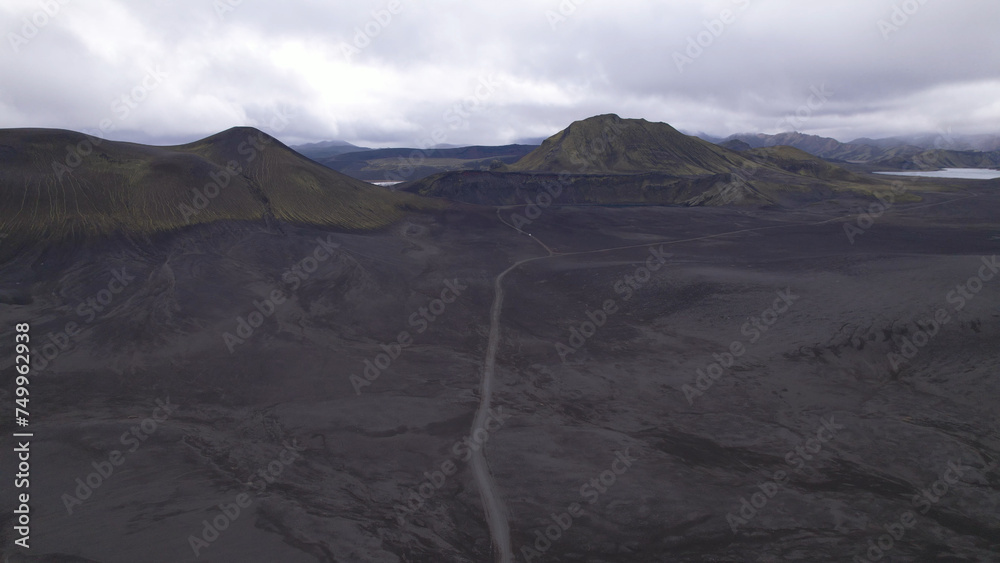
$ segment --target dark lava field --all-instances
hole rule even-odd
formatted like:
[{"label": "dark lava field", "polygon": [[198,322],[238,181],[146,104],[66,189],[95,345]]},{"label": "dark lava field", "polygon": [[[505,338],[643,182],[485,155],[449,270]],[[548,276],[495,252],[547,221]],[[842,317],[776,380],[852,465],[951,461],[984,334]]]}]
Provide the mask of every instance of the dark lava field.
[{"label": "dark lava field", "polygon": [[[66,242],[19,254],[0,269],[0,318],[6,374],[13,374],[16,324],[31,323],[30,552],[5,553],[4,562],[273,562],[698,562],[995,561],[1000,547],[1000,480],[997,406],[1000,329],[1000,195],[994,182],[965,182],[961,192],[927,192],[920,203],[899,203],[881,215],[858,217],[847,199],[793,209],[733,207],[550,206],[528,224],[514,219],[524,208],[461,205],[411,212],[389,226],[363,233],[277,221],[220,221],[137,239],[121,236],[85,243]],[[3,487],[4,546],[17,539],[14,491]],[[4,434],[16,433],[13,385],[0,389]],[[18,470],[12,462],[3,468],[6,481]]]}]

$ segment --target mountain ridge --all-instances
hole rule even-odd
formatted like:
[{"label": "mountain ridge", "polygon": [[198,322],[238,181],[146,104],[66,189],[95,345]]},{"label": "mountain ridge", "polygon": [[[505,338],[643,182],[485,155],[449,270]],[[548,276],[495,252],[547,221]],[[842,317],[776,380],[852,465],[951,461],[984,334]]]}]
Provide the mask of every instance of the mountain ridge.
[{"label": "mountain ridge", "polygon": [[449,148],[387,148],[345,153],[318,160],[320,164],[352,177],[368,182],[415,180],[440,172],[452,170],[477,170],[495,168],[503,164],[513,163],[537,147],[533,145],[510,144],[512,145],[494,146],[477,145]]},{"label": "mountain ridge", "polygon": [[885,179],[859,175],[793,147],[751,148],[739,153],[681,133],[667,124],[605,114],[572,123],[516,163],[487,171],[442,173],[402,185],[400,189],[422,195],[483,205],[516,205],[519,198],[541,197],[542,192],[556,189],[560,201],[568,204],[627,205],[725,205],[734,204],[796,206],[832,198],[841,191],[849,197],[865,198],[887,189]]},{"label": "mountain ridge", "polygon": [[518,172],[532,171],[541,172],[597,173],[666,172],[683,175],[694,175],[724,173],[733,167],[745,166],[747,160],[735,152],[720,148],[704,140],[681,133],[666,123],[650,122],[644,119],[624,119],[615,114],[603,114],[575,122],[544,141],[541,146],[518,161],[500,170]]},{"label": "mountain ridge", "polygon": [[406,209],[438,205],[349,178],[305,158],[266,133],[250,127],[235,127],[188,144],[169,146],[152,146],[93,138],[78,132],[55,129],[0,129],[0,232],[9,234],[3,245],[6,251],[20,243],[42,240],[60,240],[123,233],[130,236],[142,236],[203,223],[238,220],[313,224],[348,230],[364,230],[382,227],[401,217]]},{"label": "mountain ridge", "polygon": [[[729,146],[735,142],[745,143],[754,148],[781,146],[791,146],[827,160],[869,165],[875,167],[887,167],[902,170],[932,170],[949,167],[971,168],[996,167],[1000,162],[1000,150],[983,151],[954,148],[941,148],[933,146],[942,144],[939,137],[932,140],[930,135],[879,139],[860,138],[849,143],[844,143],[832,138],[795,132],[786,132],[777,134],[748,133],[733,135],[720,142],[719,146]],[[982,136],[980,146],[990,146],[992,136]],[[948,143],[957,146],[969,146],[965,143]],[[910,139],[921,144],[909,144]]]}]

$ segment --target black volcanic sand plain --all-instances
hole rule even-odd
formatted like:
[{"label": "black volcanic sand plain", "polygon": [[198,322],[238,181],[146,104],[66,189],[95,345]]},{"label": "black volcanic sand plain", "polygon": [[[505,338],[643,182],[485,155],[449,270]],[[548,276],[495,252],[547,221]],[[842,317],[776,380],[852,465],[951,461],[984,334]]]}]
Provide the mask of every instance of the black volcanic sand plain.
[{"label": "black volcanic sand plain", "polygon": [[[516,561],[525,561],[521,547],[546,548],[534,561],[639,562],[841,562],[865,555],[907,511],[914,515],[883,561],[995,561],[1000,544],[997,401],[1000,329],[1000,276],[973,285],[982,288],[958,310],[948,294],[982,272],[983,258],[1000,254],[1000,182],[954,182],[960,191],[922,193],[922,202],[898,204],[849,241],[843,223],[856,221],[847,200],[790,210],[737,207],[551,207],[520,233],[506,224],[519,209],[450,205],[447,209],[410,212],[389,226],[366,234],[269,220],[199,224],[137,241],[123,237],[57,244],[22,253],[0,269],[0,320],[4,341],[12,344],[14,323],[28,322],[39,348],[75,322],[80,331],[32,378],[32,531],[30,556],[12,549],[12,487],[3,486],[4,561],[87,562],[490,562],[491,542],[477,484],[456,446],[469,435],[479,396],[496,276],[517,261],[534,257],[506,275],[493,403],[503,421],[489,432],[485,455],[508,513]],[[406,330],[413,341],[358,395],[351,380]],[[228,347],[224,337],[276,290],[288,297],[242,342]],[[66,498],[117,449],[125,460],[68,514]],[[556,343],[570,345],[571,330],[611,299],[614,310],[577,350],[561,357]],[[196,557],[189,542],[241,497],[250,503]],[[158,399],[177,406],[132,452],[120,437],[155,413]],[[737,342],[745,351],[689,401],[684,389]],[[441,297],[447,283],[459,289],[432,323],[410,323],[411,316]],[[650,249],[663,253],[664,263],[644,283],[634,282],[629,300],[614,287],[656,260]],[[133,279],[96,312],[87,302],[108,288],[116,273]],[[322,246],[333,248],[306,278],[285,275]],[[13,430],[13,387],[5,385],[0,400],[5,433]],[[430,477],[432,492],[412,514],[399,511]],[[254,476],[293,451],[298,453],[270,482]],[[915,340],[923,344],[894,371],[888,356]],[[950,317],[930,336],[918,336],[940,308]],[[762,317],[774,322],[754,340],[746,322]],[[564,529],[552,529],[574,503],[581,505]],[[782,291],[792,304],[771,315]],[[434,474],[449,462],[455,473],[439,480]]]}]

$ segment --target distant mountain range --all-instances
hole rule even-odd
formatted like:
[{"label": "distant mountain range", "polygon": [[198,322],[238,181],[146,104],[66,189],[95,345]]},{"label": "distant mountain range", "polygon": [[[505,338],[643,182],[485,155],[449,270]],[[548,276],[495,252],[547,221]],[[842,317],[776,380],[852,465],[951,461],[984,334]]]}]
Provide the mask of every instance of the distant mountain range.
[{"label": "distant mountain range", "polygon": [[875,146],[879,148],[888,149],[905,145],[915,146],[925,149],[939,149],[961,151],[982,151],[987,152],[1000,150],[1000,135],[952,135],[947,132],[941,132],[882,138],[878,139],[860,138],[849,142],[853,144],[865,144]]},{"label": "distant mountain range", "polygon": [[537,148],[516,162],[487,171],[460,171],[440,173],[402,186],[404,190],[419,194],[485,205],[513,205],[541,197],[558,198],[562,204],[661,204],[706,205],[742,204],[795,206],[833,198],[841,193],[851,197],[870,197],[872,193],[884,190],[887,181],[871,175],[858,174],[792,147],[760,147],[734,151],[681,133],[669,125],[607,114],[579,121],[547,139]]},{"label": "distant mountain range", "polygon": [[[535,149],[535,145],[506,145],[497,147],[479,146],[422,149],[407,148],[364,149],[323,156],[309,156],[321,154],[325,149],[307,149],[302,153],[323,165],[354,178],[370,182],[411,181],[444,171],[461,170],[486,170],[517,161]],[[342,145],[330,148],[340,149]]]},{"label": "distant mountain range", "polygon": [[293,146],[290,148],[313,160],[319,161],[337,155],[347,153],[372,150],[370,148],[357,146],[344,141],[332,140]]},{"label": "distant mountain range", "polygon": [[[821,158],[851,162],[868,162],[884,153],[884,149],[868,145],[848,143],[843,143],[832,138],[793,132],[786,132],[772,135],[764,134],[741,134],[733,135],[723,140],[721,144],[736,141],[743,142],[751,148],[757,148],[777,146],[789,146],[794,147]],[[922,151],[918,147],[913,147],[914,153]]]},{"label": "distant mountain range", "polygon": [[[1000,137],[983,135],[949,139],[939,136],[926,135],[880,139],[858,139],[849,143],[843,143],[831,138],[794,132],[787,132],[774,135],[760,134],[738,134],[719,141],[719,145],[735,150],[776,146],[791,146],[825,159],[867,165],[875,169],[920,170],[933,170],[950,167],[965,168],[992,168],[1000,166],[1000,150],[973,150],[960,147],[994,147],[1000,145]],[[954,148],[940,148],[933,145],[942,145]]]},{"label": "distant mountain range", "polygon": [[[638,120],[638,128],[630,128],[627,138],[618,139],[617,149],[587,162],[586,173],[659,171],[680,174],[718,173],[740,163],[732,155],[718,154],[694,140],[700,140],[737,152],[766,147],[789,146],[829,161],[862,165],[871,170],[936,170],[942,168],[995,168],[1000,166],[1000,135],[974,135],[922,134],[875,139],[861,138],[845,143],[832,138],[793,132],[775,134],[743,133],[720,138],[705,134],[686,135],[667,125]],[[451,145],[426,149],[404,148],[372,149],[337,140],[294,146],[294,150],[330,168],[355,178],[370,182],[413,181],[443,172],[466,170],[489,171],[505,166],[504,171],[583,171],[579,163],[588,146],[607,132],[572,130],[595,125],[593,118],[576,122],[553,137],[513,145],[456,147]]]}]

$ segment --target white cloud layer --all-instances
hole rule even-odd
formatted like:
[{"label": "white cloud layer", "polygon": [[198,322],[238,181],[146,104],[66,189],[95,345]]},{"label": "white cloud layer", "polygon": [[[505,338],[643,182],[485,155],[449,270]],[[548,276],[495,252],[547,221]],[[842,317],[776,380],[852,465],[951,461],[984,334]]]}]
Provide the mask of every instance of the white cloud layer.
[{"label": "white cloud layer", "polygon": [[[604,112],[665,122],[687,131],[719,135],[793,128],[846,140],[917,132],[1000,133],[1000,3],[991,0],[950,2],[939,0],[658,0],[511,0],[489,3],[448,0],[359,0],[350,2],[233,0],[87,0],[6,0],[0,7],[0,127],[50,127],[94,131],[107,119],[109,138],[156,143],[187,142],[239,124],[267,127],[276,111],[294,115],[276,136],[291,144],[335,138],[370,146],[414,145],[437,129],[449,144],[498,144],[551,134],[575,120]],[[818,88],[830,94],[824,102],[810,97]],[[150,89],[150,75],[166,75]]]}]

